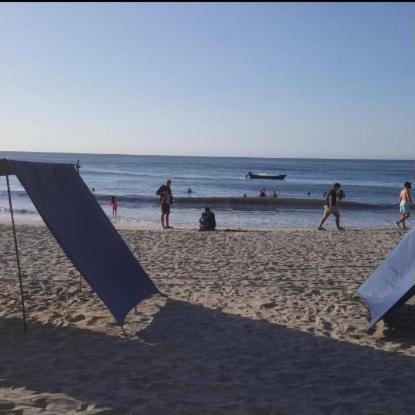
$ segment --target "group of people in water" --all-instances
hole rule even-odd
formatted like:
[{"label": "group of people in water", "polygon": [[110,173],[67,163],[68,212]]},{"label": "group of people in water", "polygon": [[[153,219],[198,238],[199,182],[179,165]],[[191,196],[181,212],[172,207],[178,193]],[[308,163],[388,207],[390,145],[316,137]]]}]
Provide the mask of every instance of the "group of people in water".
[{"label": "group of people in water", "polygon": [[[340,183],[336,182],[330,190],[324,193],[325,201],[323,215],[317,230],[325,231],[324,224],[331,214],[335,217],[336,226],[338,230],[345,230],[340,225],[340,214],[337,205],[337,200],[342,200],[345,196]],[[160,197],[161,219],[161,224],[163,229],[172,229],[169,222],[171,206],[174,202],[171,186],[171,181],[169,178],[166,183],[160,186],[156,193]],[[410,207],[413,203],[411,198],[410,191],[412,186],[410,182],[406,181],[400,193],[399,204],[399,208],[401,215],[400,219],[395,224],[401,229],[406,229],[406,222],[410,216]],[[216,229],[216,219],[214,213],[207,206],[199,219],[199,231],[211,231]],[[116,197],[112,196],[110,202],[113,217],[117,216],[118,203]],[[260,189],[259,197],[267,197],[265,188]],[[277,195],[274,189],[272,196],[276,199]],[[193,193],[193,191],[189,188],[186,193]]]},{"label": "group of people in water", "polygon": [[[259,190],[259,192],[258,196],[262,198],[266,198],[267,196],[266,190],[267,189],[263,188]],[[276,189],[274,189],[271,194],[272,199],[273,198],[277,198],[278,196],[275,190]],[[243,196],[246,197],[246,195]]]}]

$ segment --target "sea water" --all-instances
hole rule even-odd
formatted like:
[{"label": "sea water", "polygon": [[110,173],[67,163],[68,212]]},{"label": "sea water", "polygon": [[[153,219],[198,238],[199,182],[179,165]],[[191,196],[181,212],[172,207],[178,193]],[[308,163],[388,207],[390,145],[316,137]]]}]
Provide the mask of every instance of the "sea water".
[{"label": "sea water", "polygon": [[[119,203],[118,218],[112,220],[122,223],[135,223],[141,225],[160,225],[160,210],[155,193],[160,185],[171,179],[173,195],[178,198],[219,197],[242,197],[245,193],[248,198],[257,197],[260,189],[264,187],[269,197],[274,190],[279,197],[299,199],[298,206],[264,208],[260,206],[214,207],[218,228],[316,228],[321,218],[324,201],[323,193],[330,189],[334,182],[340,182],[347,200],[373,205],[367,208],[341,210],[341,220],[343,225],[349,228],[372,227],[392,227],[399,216],[398,203],[400,190],[404,181],[413,181],[415,162],[406,160],[357,160],[212,157],[152,156],[45,153],[0,152],[0,157],[20,160],[67,163],[76,164],[79,159],[81,177],[94,194],[106,213],[111,217],[110,196],[117,196]],[[17,222],[20,218],[41,221],[34,207],[23,188],[15,177],[11,177],[12,200]],[[197,227],[202,208],[187,204],[175,203],[172,209],[170,223],[176,227]],[[5,178],[0,178],[0,218],[9,218],[7,192]],[[287,174],[285,180],[252,180],[244,177],[249,172],[273,175]],[[308,207],[300,201],[306,199],[321,199],[321,207]],[[334,219],[330,218],[327,227],[334,227]],[[189,187],[194,191],[190,196],[186,191]]]}]

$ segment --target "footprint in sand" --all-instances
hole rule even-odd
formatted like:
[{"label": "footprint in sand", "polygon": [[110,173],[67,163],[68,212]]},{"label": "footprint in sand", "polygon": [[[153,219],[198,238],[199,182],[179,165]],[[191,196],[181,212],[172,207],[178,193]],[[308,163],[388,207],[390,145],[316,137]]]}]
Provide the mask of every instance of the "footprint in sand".
[{"label": "footprint in sand", "polygon": [[269,309],[273,308],[277,306],[277,303],[274,301],[270,301],[272,302],[265,303],[261,305],[263,307]]}]

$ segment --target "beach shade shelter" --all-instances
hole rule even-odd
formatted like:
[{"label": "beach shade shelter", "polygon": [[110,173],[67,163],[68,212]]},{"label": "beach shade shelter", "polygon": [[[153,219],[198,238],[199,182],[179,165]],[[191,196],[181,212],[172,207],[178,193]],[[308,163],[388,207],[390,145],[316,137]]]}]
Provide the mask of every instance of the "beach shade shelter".
[{"label": "beach shade shelter", "polygon": [[415,294],[415,226],[387,256],[381,264],[376,270],[359,288],[357,294],[367,302],[369,309],[371,319],[368,329],[372,328],[377,322],[406,301]]},{"label": "beach shade shelter", "polygon": [[21,278],[21,274],[9,181],[9,175],[15,175],[23,186],[43,220],[69,259],[111,312],[118,323],[122,325],[128,312],[141,301],[160,292],[143,269],[127,246],[84,182],[73,164],[63,164],[32,162],[0,159],[0,176],[6,176],[16,252],[20,285],[22,296],[23,316],[25,325],[24,301]]}]

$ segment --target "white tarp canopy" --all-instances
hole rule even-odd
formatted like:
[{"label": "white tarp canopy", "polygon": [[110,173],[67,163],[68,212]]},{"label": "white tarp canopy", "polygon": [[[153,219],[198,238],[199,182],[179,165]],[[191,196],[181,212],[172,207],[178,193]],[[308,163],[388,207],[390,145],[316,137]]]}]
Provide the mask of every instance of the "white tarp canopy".
[{"label": "white tarp canopy", "polygon": [[405,302],[415,294],[415,226],[388,255],[382,263],[377,269],[360,287],[356,293],[367,302],[371,316],[369,328],[372,327],[390,311],[394,308]]}]

